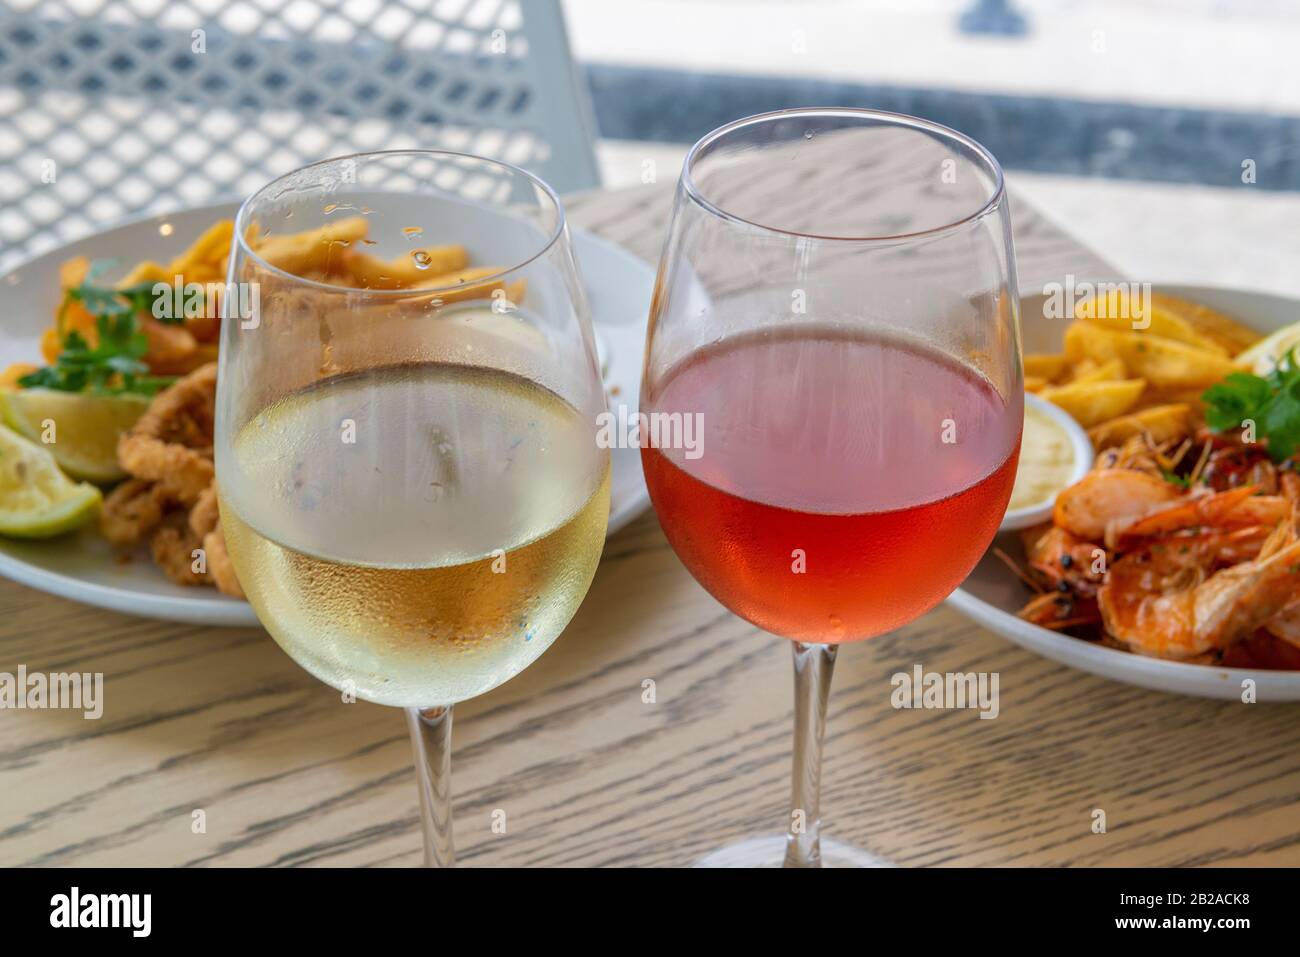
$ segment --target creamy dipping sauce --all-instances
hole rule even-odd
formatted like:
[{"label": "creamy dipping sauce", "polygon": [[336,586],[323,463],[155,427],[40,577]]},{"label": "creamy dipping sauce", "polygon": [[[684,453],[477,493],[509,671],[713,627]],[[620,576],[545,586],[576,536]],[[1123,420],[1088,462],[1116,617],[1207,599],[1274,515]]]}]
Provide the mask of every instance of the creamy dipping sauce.
[{"label": "creamy dipping sauce", "polygon": [[1027,403],[1025,407],[1025,423],[1017,474],[1008,508],[1014,510],[1040,505],[1049,501],[1069,484],[1074,465],[1074,453],[1070,437],[1066,431],[1047,414]]}]

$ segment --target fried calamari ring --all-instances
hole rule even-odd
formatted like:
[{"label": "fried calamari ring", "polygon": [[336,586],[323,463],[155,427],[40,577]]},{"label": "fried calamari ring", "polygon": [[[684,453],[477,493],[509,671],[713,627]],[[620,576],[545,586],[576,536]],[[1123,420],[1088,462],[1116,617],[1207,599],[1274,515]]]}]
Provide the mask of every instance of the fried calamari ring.
[{"label": "fried calamari ring", "polygon": [[155,397],[145,414],[119,441],[118,456],[121,466],[135,477],[158,482],[161,492],[183,505],[193,505],[212,483],[215,472],[212,458],[213,426],[215,409],[216,364],[209,363],[178,381]]},{"label": "fried calamari ring", "polygon": [[215,483],[202,493],[189,514],[189,526],[191,531],[202,538],[202,545],[206,558],[208,576],[221,592],[239,598],[245,597],[230,559],[220,521],[220,513]]},{"label": "fried calamari ring", "polygon": [[169,579],[180,585],[203,585],[211,582],[211,577],[205,572],[196,571],[196,550],[202,549],[202,540],[192,532],[183,512],[173,512],[153,535],[150,544],[151,553],[154,561]]},{"label": "fried calamari ring", "polygon": [[106,539],[116,545],[134,545],[144,540],[162,523],[168,500],[153,482],[144,479],[132,478],[122,483],[105,497],[100,518],[100,530]]},{"label": "fried calamari ring", "polygon": [[220,518],[215,483],[202,492],[189,513],[189,525],[194,534],[200,537],[205,537],[217,528]]},{"label": "fried calamari ring", "polygon": [[203,544],[207,560],[207,566],[210,578],[219,590],[228,595],[241,599],[246,597],[236,575],[233,563],[230,558],[226,546],[223,529],[218,525],[216,529],[204,537]]}]

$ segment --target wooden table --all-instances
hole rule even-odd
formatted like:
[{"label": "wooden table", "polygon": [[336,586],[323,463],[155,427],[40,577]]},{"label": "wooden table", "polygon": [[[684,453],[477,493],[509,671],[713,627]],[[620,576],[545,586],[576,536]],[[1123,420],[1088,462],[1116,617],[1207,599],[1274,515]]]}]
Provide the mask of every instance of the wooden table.
[{"label": "wooden table", "polygon": [[[895,634],[843,649],[838,665],[827,732],[823,806],[826,833],[905,865],[1091,865],[1300,864],[1300,711],[1283,705],[1246,706],[1158,694],[1094,678],[1041,659],[941,608]],[[350,703],[300,670],[262,631],[197,628],[109,614],[0,581],[0,671],[103,671],[108,708],[99,722],[65,711],[0,711],[0,865],[415,865],[422,859],[416,795],[405,723],[397,710]],[[789,646],[732,616],[696,585],[670,550],[651,512],[612,539],[587,600],[564,636],[531,669],[492,693],[456,708],[454,774],[456,843],[463,865],[684,865],[725,841],[784,827],[790,762],[792,701]],[[656,261],[672,193],[662,186],[572,197],[571,218]],[[999,671],[1001,716],[988,722],[972,711],[893,710],[889,677],[918,663],[930,671]],[[1014,211],[1022,286],[1030,290],[1070,272],[1085,278],[1114,272],[1100,259],[1021,204]],[[1093,810],[1106,811],[1107,834],[1092,833]],[[191,833],[192,811],[206,812],[206,834]],[[642,703],[643,680],[656,682],[657,703]],[[495,810],[506,812],[506,834],[492,831]]]}]

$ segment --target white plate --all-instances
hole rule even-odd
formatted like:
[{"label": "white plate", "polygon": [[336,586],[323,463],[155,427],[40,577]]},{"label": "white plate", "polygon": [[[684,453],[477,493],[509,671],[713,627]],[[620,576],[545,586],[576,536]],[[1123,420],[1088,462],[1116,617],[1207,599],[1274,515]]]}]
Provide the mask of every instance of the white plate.
[{"label": "white plate", "polygon": [[[141,548],[127,564],[117,560],[115,551],[92,528],[48,542],[24,542],[0,538],[0,574],[30,587],[95,606],[142,616],[197,624],[246,626],[258,624],[250,605],[211,590],[178,586],[166,579]],[[50,324],[57,304],[59,264],[79,254],[95,259],[114,258],[130,263],[145,259],[168,260],[197,237],[216,219],[234,217],[239,203],[222,203],[132,222],[67,245],[36,258],[0,278],[4,315],[0,322],[0,367],[15,361],[39,361],[39,337]],[[601,349],[612,406],[638,407],[645,327],[655,276],[654,269],[624,249],[576,227],[573,238]],[[609,534],[619,531],[650,504],[637,449],[612,449],[612,495]]]},{"label": "white plate", "polygon": [[[1032,593],[990,552],[949,600],[952,605],[981,624],[1022,647],[1059,662],[1110,679],[1160,691],[1240,701],[1244,679],[1254,680],[1259,702],[1300,700],[1300,672],[1233,669],[1148,658],[1062,635],[1024,621],[1015,615]],[[1264,334],[1300,319],[1300,301],[1270,294],[1199,286],[1157,284],[1156,290],[1203,303],[1235,317]],[[1068,320],[1044,318],[1042,296],[1022,300],[1022,328],[1025,352],[1059,352]],[[1016,534],[999,535],[998,543],[1011,554],[1021,554]]]}]

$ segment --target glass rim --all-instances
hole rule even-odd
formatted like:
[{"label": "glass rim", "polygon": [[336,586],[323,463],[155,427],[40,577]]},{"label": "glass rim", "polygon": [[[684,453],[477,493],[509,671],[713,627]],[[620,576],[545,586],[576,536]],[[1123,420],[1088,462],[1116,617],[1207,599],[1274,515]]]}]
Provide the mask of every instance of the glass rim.
[{"label": "glass rim", "polygon": [[267,272],[319,290],[345,294],[360,294],[390,298],[410,298],[431,296],[464,288],[466,284],[460,283],[415,289],[380,289],[326,283],[287,271],[266,261],[247,242],[245,224],[253,205],[266,191],[290,177],[315,169],[352,160],[405,156],[468,159],[489,164],[513,174],[520,175],[540,189],[553,205],[556,215],[556,224],[538,250],[519,262],[474,280],[473,285],[487,285],[528,265],[548,253],[564,234],[567,224],[565,210],[557,193],[546,181],[517,165],[489,157],[460,151],[436,149],[395,149],[391,150],[364,151],[327,158],[296,168],[267,182],[243,200],[235,217],[233,230],[236,244],[243,254]]},{"label": "glass rim", "polygon": [[[966,134],[934,121],[896,112],[855,107],[800,107],[766,112],[734,120],[707,133],[690,148],[683,163],[681,182],[684,192],[697,204],[718,218],[770,234],[827,243],[863,244],[904,242],[931,237],[954,231],[977,222],[998,209],[1005,197],[1005,177],[1000,163],[986,147]],[[692,176],[692,168],[702,151],[736,130],[799,116],[835,116],[878,120],[883,125],[922,130],[942,139],[959,143],[982,159],[994,174],[994,187],[985,203],[973,212],[947,223],[915,232],[868,236],[831,236],[785,229],[760,223],[729,212],[705,197]]]}]

